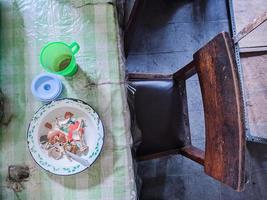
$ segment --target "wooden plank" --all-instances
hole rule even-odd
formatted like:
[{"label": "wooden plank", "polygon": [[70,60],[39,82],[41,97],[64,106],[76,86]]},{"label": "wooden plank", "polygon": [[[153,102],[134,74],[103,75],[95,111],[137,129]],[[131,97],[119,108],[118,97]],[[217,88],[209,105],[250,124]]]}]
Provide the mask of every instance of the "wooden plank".
[{"label": "wooden plank", "polygon": [[267,72],[266,68],[267,62],[267,52],[259,54],[246,54],[241,57],[241,62],[243,67],[244,79],[244,86],[246,97],[246,101],[247,111],[249,126],[250,136],[257,137],[267,139],[267,131],[266,133],[267,127]]},{"label": "wooden plank", "polygon": [[204,159],[205,155],[204,151],[203,151],[198,148],[191,145],[189,146],[187,146],[181,149],[180,152],[182,155],[202,165],[204,165]]},{"label": "wooden plank", "polygon": [[253,47],[246,47],[240,48],[239,52],[241,53],[239,54],[243,54],[253,52],[267,52],[267,46],[257,46]]},{"label": "wooden plank", "polygon": [[[267,11],[267,1],[265,0],[234,0],[233,2],[236,27],[237,32],[239,32],[246,26],[256,18],[261,15]],[[266,22],[253,31],[243,39],[239,42],[239,45],[240,49],[245,48],[247,49],[241,51],[249,50],[248,47],[267,46],[267,24]]]},{"label": "wooden plank", "polygon": [[259,26],[267,20],[267,11],[265,12],[256,18],[251,22],[244,27],[235,37],[234,35],[234,43],[237,43],[238,42],[243,38],[248,35],[248,34]]},{"label": "wooden plank", "polygon": [[243,110],[240,89],[237,72],[237,67],[234,58],[233,48],[229,34],[225,33],[221,33],[196,53],[194,55],[194,59],[197,65],[197,70],[199,77],[202,94],[204,109],[206,136],[205,158],[204,165],[204,169],[207,174],[239,191],[243,189],[244,183],[244,170],[245,136],[243,117]]},{"label": "wooden plank", "polygon": [[188,79],[195,74],[196,74],[196,70],[194,61],[191,61],[190,63],[185,66],[181,69],[179,70],[175,73],[174,73],[173,77],[174,79],[179,81],[180,80],[184,80]]}]

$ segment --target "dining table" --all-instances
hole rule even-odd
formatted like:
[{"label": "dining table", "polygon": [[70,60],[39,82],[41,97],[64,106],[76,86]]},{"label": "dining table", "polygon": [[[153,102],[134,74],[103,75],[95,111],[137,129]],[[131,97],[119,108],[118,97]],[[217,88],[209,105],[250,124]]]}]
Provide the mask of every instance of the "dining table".
[{"label": "dining table", "polygon": [[[126,200],[137,199],[137,195],[134,171],[134,166],[131,151],[132,139],[130,129],[130,116],[127,103],[125,73],[123,52],[117,8],[115,0],[1,0],[0,5],[0,87],[4,97],[4,117],[1,121],[0,128],[0,199],[31,199],[35,200],[68,199],[117,200]],[[105,134],[103,147],[99,157],[88,169],[75,175],[65,176],[58,176],[44,170],[32,159],[27,143],[27,129],[33,115],[44,104],[36,99],[31,92],[31,83],[34,78],[44,71],[39,62],[40,53],[43,46],[53,41],[60,41],[70,44],[76,41],[80,46],[80,51],[75,55],[78,68],[77,73],[71,77],[59,76],[64,88],[60,98],[70,98],[79,99],[89,104],[98,113],[103,125]],[[20,189],[9,177],[9,166],[27,166],[29,170],[29,177],[19,183]]]}]

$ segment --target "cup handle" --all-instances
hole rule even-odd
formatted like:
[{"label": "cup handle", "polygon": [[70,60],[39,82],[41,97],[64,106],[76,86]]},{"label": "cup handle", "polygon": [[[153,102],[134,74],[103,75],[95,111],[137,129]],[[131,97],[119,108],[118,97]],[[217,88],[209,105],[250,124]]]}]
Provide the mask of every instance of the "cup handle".
[{"label": "cup handle", "polygon": [[72,52],[74,55],[79,51],[80,47],[78,43],[76,42],[72,42],[69,47],[71,48]]}]

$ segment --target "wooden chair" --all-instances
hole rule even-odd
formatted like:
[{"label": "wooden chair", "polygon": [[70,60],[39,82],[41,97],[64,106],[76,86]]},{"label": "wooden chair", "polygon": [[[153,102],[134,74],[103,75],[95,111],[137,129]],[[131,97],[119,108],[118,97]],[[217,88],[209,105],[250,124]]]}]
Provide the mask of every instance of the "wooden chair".
[{"label": "wooden chair", "polygon": [[[204,170],[206,174],[214,178],[238,191],[242,190],[244,186],[244,170],[245,134],[243,116],[243,106],[242,102],[236,62],[233,51],[233,44],[228,33],[223,32],[219,34],[193,55],[193,60],[186,66],[171,75],[130,73],[132,74],[128,74],[129,85],[135,91],[133,103],[134,107],[134,113],[131,113],[136,120],[138,126],[142,134],[142,141],[136,152],[136,157],[140,160],[151,159],[171,154],[177,154],[179,153],[204,166]],[[190,134],[185,81],[194,74],[198,74],[203,101],[205,122],[205,133],[206,137],[205,146],[205,152],[191,145],[191,138]]]}]

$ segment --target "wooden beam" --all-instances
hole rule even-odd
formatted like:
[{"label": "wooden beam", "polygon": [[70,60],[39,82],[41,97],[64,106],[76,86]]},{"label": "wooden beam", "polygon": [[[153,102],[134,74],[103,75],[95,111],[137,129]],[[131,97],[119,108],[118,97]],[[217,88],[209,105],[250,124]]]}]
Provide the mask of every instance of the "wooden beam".
[{"label": "wooden beam", "polygon": [[174,72],[173,77],[176,81],[185,80],[189,78],[195,74],[196,74],[196,70],[194,61],[192,61],[185,66],[179,70],[175,73]]},{"label": "wooden beam", "polygon": [[233,38],[235,44],[238,43],[238,42],[252,31],[255,29],[267,20],[267,11],[263,13],[263,14],[256,18],[250,23],[246,26],[235,36]]},{"label": "wooden beam", "polygon": [[267,50],[267,46],[256,46],[254,47],[245,47],[239,48],[240,55],[241,54],[249,53],[260,52],[265,52],[266,54]]},{"label": "wooden beam", "polygon": [[181,149],[180,152],[182,155],[202,165],[204,165],[204,156],[205,152],[200,149],[194,146],[190,145],[191,146],[187,146]]}]

